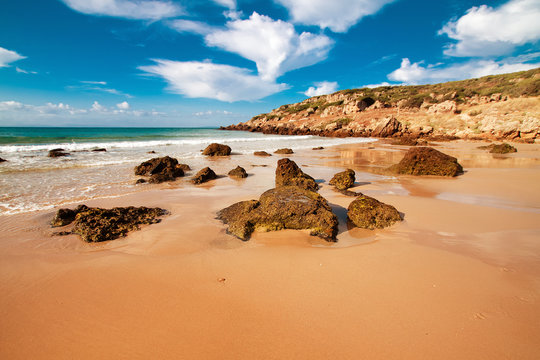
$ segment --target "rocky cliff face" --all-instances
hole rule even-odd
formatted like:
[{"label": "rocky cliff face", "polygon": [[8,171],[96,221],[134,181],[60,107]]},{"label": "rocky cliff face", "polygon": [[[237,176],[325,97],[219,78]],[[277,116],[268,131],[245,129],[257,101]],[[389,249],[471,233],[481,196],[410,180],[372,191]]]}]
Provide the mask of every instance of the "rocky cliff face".
[{"label": "rocky cliff face", "polygon": [[519,141],[532,142],[540,135],[540,68],[529,71],[433,85],[381,87],[373,89],[366,88],[340,91],[333,94],[309,98],[299,103],[284,105],[265,114],[258,115],[246,122],[221,128],[228,130],[240,130],[273,134],[307,134],[338,137],[424,137],[478,139],[507,139]]}]

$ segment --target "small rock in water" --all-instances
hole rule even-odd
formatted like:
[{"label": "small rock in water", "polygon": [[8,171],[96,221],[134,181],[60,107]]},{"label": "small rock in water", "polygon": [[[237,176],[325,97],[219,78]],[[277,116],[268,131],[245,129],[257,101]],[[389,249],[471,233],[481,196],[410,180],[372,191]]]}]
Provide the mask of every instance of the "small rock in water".
[{"label": "small rock in water", "polygon": [[517,149],[513,146],[506,143],[501,143],[503,144],[491,144],[486,146],[482,146],[478,147],[480,149],[491,150],[488,152],[496,154],[501,154],[512,153],[517,152]]},{"label": "small rock in water", "polygon": [[317,147],[312,148],[312,150],[321,150],[325,148],[321,146]]},{"label": "small rock in water", "polygon": [[266,156],[264,157],[273,156],[265,151],[255,151],[254,154],[256,156]]},{"label": "small rock in water", "polygon": [[210,168],[209,167],[205,167],[196,174],[192,180],[193,184],[200,184],[217,178],[217,176],[214,171]]},{"label": "small rock in water", "polygon": [[67,156],[70,154],[66,152],[65,151],[65,150],[61,148],[55,148],[57,149],[53,149],[49,150],[48,155],[48,157],[60,157]]},{"label": "small rock in water", "polygon": [[288,148],[282,148],[284,149],[279,149],[274,152],[276,154],[292,154],[294,153],[292,149]]},{"label": "small rock in water", "polygon": [[203,150],[202,154],[208,156],[227,156],[231,154],[231,148],[227,145],[215,143],[212,143]]},{"label": "small rock in water", "polygon": [[178,163],[177,159],[166,156],[151,159],[142,163],[134,168],[135,175],[143,176],[147,176],[151,177],[147,180],[151,183],[159,183],[167,181],[174,181],[178,177],[184,176],[184,172]]},{"label": "small rock in water", "polygon": [[90,151],[94,152],[104,152],[108,151],[104,148],[95,148]]},{"label": "small rock in water", "polygon": [[228,174],[230,177],[237,178],[246,178],[248,175],[244,168],[237,166],[236,168],[228,172]]},{"label": "small rock in water", "polygon": [[0,158],[0,163],[4,162],[8,161],[2,158]]},{"label": "small rock in water", "polygon": [[177,167],[181,169],[185,172],[190,171],[191,169],[191,167],[189,165],[185,164],[178,164]]},{"label": "small rock in water", "polygon": [[450,156],[430,147],[411,147],[405,155],[403,159],[397,164],[390,166],[387,170],[393,173],[399,174],[418,175],[457,176],[463,172],[462,166],[458,163],[456,158]]}]

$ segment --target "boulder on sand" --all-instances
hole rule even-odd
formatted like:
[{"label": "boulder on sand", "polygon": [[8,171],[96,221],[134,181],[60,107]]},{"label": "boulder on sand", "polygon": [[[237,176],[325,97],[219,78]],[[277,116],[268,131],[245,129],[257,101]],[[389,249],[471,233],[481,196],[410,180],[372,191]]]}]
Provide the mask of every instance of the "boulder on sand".
[{"label": "boulder on sand", "polygon": [[350,221],[358,227],[367,229],[384,228],[389,226],[398,221],[402,221],[400,214],[393,206],[383,203],[369,196],[362,195],[356,199],[349,205],[347,214]]},{"label": "boulder on sand", "polygon": [[213,143],[209,145],[203,150],[202,154],[208,156],[227,156],[231,154],[231,148],[227,145],[215,143]]},{"label": "boulder on sand", "polygon": [[[166,210],[159,208],[135,207],[118,207],[110,209],[96,208],[92,208],[81,205],[76,210],[64,209],[60,209],[53,220],[53,225],[56,219],[63,218],[65,223],[56,227],[66,225],[72,222],[74,223],[71,233],[80,235],[83,240],[87,242],[98,242],[112,240],[126,235],[130,231],[138,229],[143,224],[152,224],[160,222],[159,217],[167,214]],[[72,217],[75,212],[75,217],[70,221]]]},{"label": "boulder on sand", "polygon": [[387,170],[396,174],[423,175],[452,176],[457,176],[463,172],[462,166],[458,163],[456,158],[450,156],[430,147],[411,147],[402,160],[397,164],[390,166]]},{"label": "boulder on sand", "polygon": [[276,154],[292,154],[294,153],[292,149],[288,148],[281,148],[283,149],[279,149],[274,152]]},{"label": "boulder on sand", "polygon": [[497,154],[501,154],[512,153],[517,152],[517,149],[513,146],[509,144],[505,143],[501,143],[503,144],[492,144],[485,146],[481,146],[477,148],[482,149],[490,150],[488,151],[491,153]]},{"label": "boulder on sand", "polygon": [[85,211],[89,208],[85,205],[80,205],[75,209],[63,208],[59,209],[51,222],[51,227],[59,227],[67,225],[74,221],[76,216],[80,212]]},{"label": "boulder on sand", "polygon": [[338,228],[338,218],[333,214],[327,201],[316,192],[308,190],[295,186],[283,186],[268,190],[257,200],[243,201],[232,205],[218,212],[218,219],[228,225],[228,232],[244,241],[249,239],[253,231],[272,231],[284,229],[311,229],[311,235],[318,236],[328,241],[335,241]]},{"label": "boulder on sand", "polygon": [[334,186],[339,190],[345,190],[353,186],[354,186],[355,178],[355,174],[354,170],[350,169],[338,173],[334,175],[332,179],[330,180],[329,184]]},{"label": "boulder on sand", "polygon": [[237,166],[236,168],[228,172],[229,177],[236,178],[246,178],[248,175],[244,168]]},{"label": "boulder on sand", "polygon": [[210,168],[206,167],[201,170],[193,177],[192,182],[195,184],[200,184],[217,178],[217,176],[214,171]]},{"label": "boulder on sand", "polygon": [[184,176],[184,172],[181,166],[179,166],[177,159],[166,156],[151,159],[142,163],[134,168],[135,175],[144,176],[150,176],[149,183],[159,183],[167,181],[174,181],[178,177]]},{"label": "boulder on sand", "polygon": [[2,158],[0,158],[0,163],[4,162],[8,161]]},{"label": "boulder on sand", "polygon": [[317,191],[319,187],[313,178],[302,171],[295,162],[287,158],[279,160],[277,164],[275,181],[276,187],[285,186],[297,186],[307,190]]}]

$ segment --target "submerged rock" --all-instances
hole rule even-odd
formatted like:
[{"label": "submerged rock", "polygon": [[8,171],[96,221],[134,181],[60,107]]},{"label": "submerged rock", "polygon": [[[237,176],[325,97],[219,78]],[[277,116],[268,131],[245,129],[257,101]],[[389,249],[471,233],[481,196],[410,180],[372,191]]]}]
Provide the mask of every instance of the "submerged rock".
[{"label": "submerged rock", "polygon": [[302,171],[295,162],[287,158],[279,160],[277,164],[275,181],[276,187],[285,186],[297,186],[307,190],[317,191],[319,187],[313,178]]},{"label": "submerged rock", "polygon": [[217,176],[214,171],[210,168],[209,167],[205,167],[196,174],[192,180],[193,184],[200,184],[217,178]]},{"label": "submerged rock", "polygon": [[87,242],[98,242],[116,239],[120,237],[126,236],[129,231],[136,230],[143,224],[153,224],[161,221],[158,217],[168,214],[166,210],[159,208],[135,207],[116,207],[111,209],[95,208],[88,208],[78,212],[75,218],[72,233],[80,235],[83,240]]},{"label": "submerged rock", "polygon": [[254,154],[256,156],[273,156],[265,151],[255,151]]},{"label": "submerged rock", "polygon": [[402,221],[400,214],[393,206],[383,203],[369,196],[362,195],[356,199],[349,205],[347,214],[350,221],[358,227],[367,229],[384,228],[389,226],[398,221]]},{"label": "submerged rock", "polygon": [[311,229],[311,235],[318,236],[328,241],[335,241],[338,228],[338,218],[333,214],[327,201],[316,192],[300,188],[296,186],[284,186],[266,191],[258,200],[243,201],[232,205],[218,212],[218,219],[229,225],[228,232],[244,241],[249,239],[253,231],[274,231],[284,229]]},{"label": "submerged rock", "polygon": [[350,169],[338,173],[334,175],[332,179],[330,180],[329,184],[334,186],[338,189],[341,190],[345,190],[353,186],[354,186],[355,178],[355,174],[354,170]]},{"label": "submerged rock", "polygon": [[191,167],[187,164],[179,164],[175,167],[182,169],[184,172],[191,171]]},{"label": "submerged rock", "polygon": [[85,211],[89,209],[86,205],[79,205],[76,209],[62,208],[58,210],[55,216],[51,222],[51,227],[59,227],[67,225],[71,223],[75,220],[76,215],[80,212]]},{"label": "submerged rock", "polygon": [[477,148],[482,149],[490,150],[488,151],[491,153],[497,154],[501,154],[512,153],[517,152],[517,149],[513,146],[509,144],[505,143],[501,143],[503,144],[492,144],[485,146],[481,146]]},{"label": "submerged rock", "polygon": [[322,146],[318,146],[320,147],[315,147],[311,149],[313,150],[321,150],[325,148]]},{"label": "submerged rock", "polygon": [[4,162],[8,161],[2,158],[0,158],[0,163]]},{"label": "submerged rock", "polygon": [[236,168],[228,172],[228,174],[230,177],[237,178],[246,178],[248,175],[244,168],[237,166]]},{"label": "submerged rock", "polygon": [[65,150],[61,148],[55,148],[57,149],[53,149],[49,150],[48,155],[48,157],[62,157],[67,156],[70,154],[67,152],[65,152]]},{"label": "submerged rock", "polygon": [[388,168],[390,172],[398,174],[421,175],[454,176],[457,176],[463,172],[463,168],[457,161],[457,159],[432,148],[428,147],[415,147],[409,149],[402,160],[397,164],[393,165]]},{"label": "submerged rock", "polygon": [[179,166],[177,159],[166,156],[151,159],[142,163],[134,168],[135,175],[144,176],[150,176],[148,182],[153,183],[159,183],[167,181],[174,181],[178,177],[184,176],[184,172],[181,166]]},{"label": "submerged rock", "polygon": [[276,154],[292,154],[294,153],[292,149],[288,148],[281,148],[283,149],[279,149],[274,152]]},{"label": "submerged rock", "polygon": [[226,156],[230,155],[231,151],[231,148],[227,145],[215,143],[212,143],[204,149],[202,153],[203,155],[212,156]]},{"label": "submerged rock", "polygon": [[90,151],[94,152],[104,152],[108,151],[104,148],[95,148]]}]

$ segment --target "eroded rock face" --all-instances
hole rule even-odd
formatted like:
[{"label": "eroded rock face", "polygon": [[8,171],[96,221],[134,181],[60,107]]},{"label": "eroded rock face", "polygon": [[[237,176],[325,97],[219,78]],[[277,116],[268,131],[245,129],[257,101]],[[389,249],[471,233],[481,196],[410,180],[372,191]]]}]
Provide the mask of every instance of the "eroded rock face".
[{"label": "eroded rock face", "polygon": [[295,162],[287,158],[279,160],[277,165],[276,172],[276,177],[275,181],[276,187],[285,186],[297,186],[307,190],[317,191],[319,187],[313,178],[302,171]]},{"label": "eroded rock face", "polygon": [[389,226],[398,221],[402,221],[400,214],[395,207],[381,202],[371,197],[363,195],[352,201],[348,208],[348,217],[351,222],[358,227],[368,229],[384,228]]},{"label": "eroded rock face", "polygon": [[244,201],[232,205],[218,212],[218,219],[229,225],[228,232],[243,240],[248,240],[253,231],[272,231],[284,229],[310,229],[312,235],[321,237],[328,241],[335,241],[337,233],[338,222],[337,217],[333,214],[327,201],[316,192],[300,188],[296,186],[284,186],[269,190],[262,194],[259,200]]},{"label": "eroded rock face", "polygon": [[229,177],[236,178],[246,178],[248,175],[244,168],[237,166],[236,168],[228,172]]},{"label": "eroded rock face", "polygon": [[159,183],[167,181],[174,181],[178,177],[184,176],[184,172],[181,166],[179,166],[177,159],[166,156],[151,159],[142,163],[134,168],[135,175],[144,176],[150,176],[148,182],[153,183]]},{"label": "eroded rock face", "polygon": [[212,143],[203,150],[202,154],[208,156],[226,156],[230,155],[231,151],[231,148],[227,145],[215,143]]},{"label": "eroded rock face", "polygon": [[332,179],[330,180],[329,184],[334,186],[339,190],[345,190],[353,186],[354,186],[355,178],[355,174],[354,170],[350,169],[338,173],[334,175]]},{"label": "eroded rock face", "polygon": [[373,131],[372,136],[379,137],[389,137],[398,132],[402,130],[402,125],[396,118],[392,116],[382,120]]},{"label": "eroded rock face", "polygon": [[48,157],[62,157],[67,156],[70,154],[67,152],[65,152],[65,150],[61,148],[55,148],[57,149],[53,149],[49,150],[48,155]]},{"label": "eroded rock face", "polygon": [[[72,233],[80,235],[83,240],[87,242],[98,242],[116,239],[126,235],[130,231],[138,229],[141,224],[153,224],[161,221],[159,217],[167,214],[166,210],[159,208],[135,207],[118,207],[110,209],[96,208],[91,208],[84,205],[81,205],[74,210],[68,209],[59,209],[52,222],[52,226],[64,226],[74,222]],[[58,234],[68,234],[65,231]]]},{"label": "eroded rock face", "polygon": [[450,156],[430,147],[415,147],[409,149],[402,160],[398,163],[388,168],[390,172],[398,174],[421,175],[453,176],[457,176],[463,172],[462,166],[458,163],[456,158]]},{"label": "eroded rock face", "polygon": [[267,157],[268,156],[273,156],[265,151],[255,151],[254,154],[256,156],[263,156]]},{"label": "eroded rock face", "polygon": [[292,154],[294,153],[292,149],[288,148],[281,148],[283,149],[279,149],[274,152],[276,154]]},{"label": "eroded rock face", "polygon": [[214,171],[210,168],[206,167],[201,170],[193,177],[192,182],[195,184],[200,184],[217,178],[217,176]]}]

